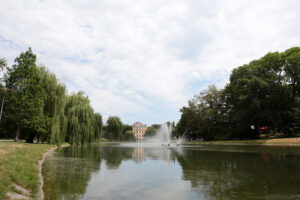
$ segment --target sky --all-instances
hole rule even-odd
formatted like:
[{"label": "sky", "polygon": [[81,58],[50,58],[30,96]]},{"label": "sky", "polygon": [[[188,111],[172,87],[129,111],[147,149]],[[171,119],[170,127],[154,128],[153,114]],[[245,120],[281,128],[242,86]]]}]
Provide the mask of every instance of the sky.
[{"label": "sky", "polygon": [[76,92],[83,90],[89,97],[95,112],[101,113],[105,120],[110,116],[119,116],[123,123],[132,124],[137,120],[147,125],[169,121],[177,122],[180,118],[180,108],[187,105],[188,100],[212,84],[222,89],[228,82],[232,69],[259,58],[269,52],[280,51],[296,46],[300,46],[300,0],[294,0],[137,0],[22,0],[14,1],[0,0],[0,58],[5,58],[11,66],[15,57],[30,47],[37,56],[37,64],[46,66],[51,72],[55,73],[58,79],[65,84],[69,93]]}]

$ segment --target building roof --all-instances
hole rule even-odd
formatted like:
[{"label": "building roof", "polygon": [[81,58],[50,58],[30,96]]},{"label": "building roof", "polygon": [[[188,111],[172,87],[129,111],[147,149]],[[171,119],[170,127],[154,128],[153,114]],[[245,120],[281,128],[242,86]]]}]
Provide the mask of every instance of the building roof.
[{"label": "building roof", "polygon": [[140,122],[136,122],[131,126],[147,126],[145,125]]}]

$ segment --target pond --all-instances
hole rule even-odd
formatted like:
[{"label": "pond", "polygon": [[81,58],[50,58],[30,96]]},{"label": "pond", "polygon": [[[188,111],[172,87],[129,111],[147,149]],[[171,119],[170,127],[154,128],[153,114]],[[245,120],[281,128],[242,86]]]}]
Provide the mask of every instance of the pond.
[{"label": "pond", "polygon": [[163,147],[158,144],[130,143],[126,144],[104,145],[72,146],[60,149],[47,156],[42,171],[44,178],[45,200],[75,199],[98,200],[104,199],[119,200],[128,199],[132,200],[189,199],[300,199],[300,147],[294,147],[239,145],[206,145],[171,147]]}]

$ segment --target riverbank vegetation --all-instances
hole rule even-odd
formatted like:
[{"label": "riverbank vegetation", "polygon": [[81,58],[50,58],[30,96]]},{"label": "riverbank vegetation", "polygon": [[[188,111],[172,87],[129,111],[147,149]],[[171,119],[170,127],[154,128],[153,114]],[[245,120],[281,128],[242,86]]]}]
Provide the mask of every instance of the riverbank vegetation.
[{"label": "riverbank vegetation", "polygon": [[[295,47],[282,52],[268,53],[263,57],[235,69],[231,73],[229,83],[222,89],[218,89],[214,86],[209,86],[207,90],[201,92],[192,99],[188,101],[188,105],[180,109],[181,117],[176,126],[172,123],[172,136],[178,136],[195,139],[214,140],[245,139],[259,138],[261,134],[283,133],[287,138],[300,131],[300,47]],[[66,87],[45,66],[36,64],[36,56],[30,48],[25,52],[21,53],[15,60],[15,65],[7,66],[5,59],[0,59],[0,70],[4,74],[1,85],[3,89],[1,97],[5,97],[5,104],[0,125],[0,133],[2,138],[15,138],[15,140],[24,139],[29,143],[36,141],[59,145],[64,142],[72,144],[84,144],[93,142],[100,137],[113,141],[134,141],[131,126],[123,123],[119,117],[110,116],[104,126],[101,114],[94,112],[89,99],[82,90],[76,93],[68,94]],[[153,136],[160,127],[155,124],[147,128],[145,137]]]},{"label": "riverbank vegetation", "polygon": [[110,116],[107,120],[106,124],[103,128],[103,134],[102,136],[106,139],[110,141],[135,141],[135,138],[132,131],[132,126],[127,124],[123,124],[120,118],[116,116]]},{"label": "riverbank vegetation", "polygon": [[119,117],[113,116],[109,117],[104,127],[102,117],[100,113],[95,113],[90,104],[89,98],[81,91],[69,95],[64,84],[59,81],[54,74],[49,71],[45,66],[36,64],[36,56],[32,51],[30,47],[26,52],[22,52],[15,60],[15,64],[9,67],[4,59],[0,59],[0,71],[5,74],[2,79],[2,84],[0,85],[3,90],[1,94],[2,100],[4,96],[5,104],[0,125],[0,138],[13,138],[17,141],[23,138],[27,143],[39,142],[59,145],[65,142],[72,144],[84,144],[99,141],[100,137],[113,141],[135,141],[131,126],[123,123]]},{"label": "riverbank vegetation", "polygon": [[259,138],[262,133],[267,133],[271,134],[278,133],[282,133],[287,137],[300,132],[300,47],[295,47],[280,53],[279,52],[269,53],[261,58],[239,67],[233,70],[230,76],[230,80],[224,89],[218,89],[214,86],[209,86],[207,90],[201,92],[192,99],[188,101],[188,106],[185,106],[180,109],[181,117],[176,127],[177,136],[183,136],[189,138],[209,140],[250,139]]},{"label": "riverbank vegetation", "polygon": [[[6,196],[9,192],[15,194],[26,196],[22,191],[16,188],[23,188],[30,192],[29,196],[33,198],[37,197],[38,186],[39,182],[38,171],[38,160],[42,158],[43,153],[55,145],[43,144],[31,144],[23,142],[1,141],[0,142],[0,199],[10,199]],[[15,185],[20,186],[15,188]]]},{"label": "riverbank vegetation", "polygon": [[15,138],[15,140],[24,139],[29,143],[33,143],[34,141],[59,145],[65,142],[72,144],[84,144],[92,142],[101,135],[102,125],[103,127],[102,116],[98,113],[94,113],[93,108],[91,107],[89,98],[81,91],[69,95],[64,84],[58,81],[55,75],[48,70],[45,66],[37,66],[36,61],[36,56],[32,51],[30,47],[26,52],[22,52],[15,60],[15,64],[9,67],[3,58],[0,63],[1,70],[4,74],[2,87],[4,89],[1,95],[5,97],[5,104],[0,127],[2,138]]},{"label": "riverbank vegetation", "polygon": [[199,145],[197,144],[220,145],[270,145],[289,146],[300,146],[300,138],[276,138],[272,139],[265,139],[247,140],[235,140],[217,141],[187,141],[183,143],[185,144],[192,144]]}]

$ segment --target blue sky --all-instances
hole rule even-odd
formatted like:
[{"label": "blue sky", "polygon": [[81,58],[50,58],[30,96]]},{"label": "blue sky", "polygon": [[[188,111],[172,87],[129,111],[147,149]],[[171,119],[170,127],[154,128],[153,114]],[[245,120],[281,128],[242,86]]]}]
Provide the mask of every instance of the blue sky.
[{"label": "blue sky", "polygon": [[180,117],[179,109],[195,94],[206,88],[210,84],[214,84],[220,88],[226,84],[232,69],[262,56],[271,51],[281,51],[294,46],[300,46],[300,1],[296,0],[167,0],[142,0],[138,1],[130,0],[76,0],[72,1],[62,0],[24,0],[12,1],[0,0],[0,57],[6,58],[9,64],[13,64],[13,59],[30,46],[38,57],[38,64],[44,65],[57,75],[58,79],[66,85],[70,93],[82,90],[89,96],[94,110],[101,113],[105,119],[113,115],[119,116],[124,123],[133,124],[136,120],[147,124],[160,123],[167,121],[178,121]]}]

